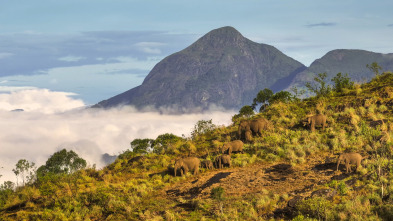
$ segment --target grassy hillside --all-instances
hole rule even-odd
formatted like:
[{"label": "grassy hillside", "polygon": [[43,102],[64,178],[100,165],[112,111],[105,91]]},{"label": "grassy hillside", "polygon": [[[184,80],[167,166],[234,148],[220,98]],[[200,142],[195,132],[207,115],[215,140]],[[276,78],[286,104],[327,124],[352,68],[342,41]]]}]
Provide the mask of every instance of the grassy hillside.
[{"label": "grassy hillside", "polygon": [[[303,100],[296,99],[289,102],[276,102],[269,105],[264,112],[251,117],[253,118],[266,117],[273,125],[273,129],[267,131],[260,137],[253,137],[252,142],[245,144],[245,153],[232,154],[232,168],[207,170],[203,168],[198,175],[173,176],[173,167],[175,160],[189,155],[213,160],[217,154],[217,148],[226,142],[236,139],[237,129],[241,118],[235,118],[231,126],[215,126],[208,121],[198,121],[191,137],[183,138],[165,134],[152,141],[154,151],[143,154],[128,150],[119,156],[115,162],[101,170],[91,168],[80,170],[71,174],[47,174],[22,187],[13,189],[4,184],[0,189],[0,220],[267,220],[271,219],[298,220],[393,220],[393,214],[393,77],[393,73],[386,73],[362,85],[355,85],[353,89],[346,89],[339,93],[332,92],[323,97],[313,97]],[[343,165],[336,172],[336,160],[339,153],[350,151],[357,152],[364,156],[363,165],[357,172],[346,173]],[[323,112],[328,118],[328,126],[323,130],[319,127],[314,133],[303,126],[302,122],[307,116]]]}]

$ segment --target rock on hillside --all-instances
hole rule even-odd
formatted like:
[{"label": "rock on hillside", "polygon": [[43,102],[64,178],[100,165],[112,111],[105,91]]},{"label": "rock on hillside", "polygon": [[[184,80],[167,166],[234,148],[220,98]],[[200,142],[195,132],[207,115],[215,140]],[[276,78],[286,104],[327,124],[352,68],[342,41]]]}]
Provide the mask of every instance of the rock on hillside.
[{"label": "rock on hillside", "polygon": [[[259,91],[265,88],[272,88],[276,90],[281,90],[287,87],[292,77],[307,68],[297,61],[287,56],[274,47],[269,45],[256,43],[244,37],[235,29],[229,26],[213,30],[182,51],[173,54],[160,61],[152,70],[141,85],[123,93],[98,103],[95,107],[112,107],[122,105],[133,105],[139,108],[150,106],[157,108],[171,107],[178,111],[189,112],[206,109],[212,104],[226,108],[233,108],[238,109],[247,104],[251,104],[253,99]],[[280,86],[274,84],[278,81],[280,82]]]},{"label": "rock on hillside", "polygon": [[303,87],[306,82],[312,82],[317,73],[327,73],[327,83],[333,83],[329,81],[338,73],[347,74],[354,82],[367,82],[375,75],[365,65],[376,62],[383,68],[380,72],[393,69],[393,54],[384,54],[361,50],[356,50],[340,49],[338,50],[334,50],[329,52],[321,58],[316,60],[305,70],[297,75],[287,89],[289,89],[294,86],[299,87]]}]

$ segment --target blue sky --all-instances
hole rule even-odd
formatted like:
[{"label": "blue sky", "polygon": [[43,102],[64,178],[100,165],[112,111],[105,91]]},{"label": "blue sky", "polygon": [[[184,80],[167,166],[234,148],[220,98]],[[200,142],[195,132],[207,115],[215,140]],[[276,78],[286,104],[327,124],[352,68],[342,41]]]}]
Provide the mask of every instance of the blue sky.
[{"label": "blue sky", "polygon": [[0,0],[0,93],[8,93],[32,88],[66,92],[76,99],[82,99],[85,104],[92,104],[118,94],[141,84],[144,78],[154,66],[158,62],[163,58],[186,47],[203,35],[213,29],[225,26],[232,26],[238,30],[246,37],[257,42],[273,45],[281,51],[306,65],[333,49],[361,49],[384,53],[393,53],[393,45],[391,40],[393,35],[393,2],[386,0],[381,1],[347,0],[318,1],[312,0],[281,1],[273,0],[208,0],[191,1],[177,0],[142,0],[138,1],[126,0],[70,0],[66,1],[44,0],[34,0],[8,1]]}]

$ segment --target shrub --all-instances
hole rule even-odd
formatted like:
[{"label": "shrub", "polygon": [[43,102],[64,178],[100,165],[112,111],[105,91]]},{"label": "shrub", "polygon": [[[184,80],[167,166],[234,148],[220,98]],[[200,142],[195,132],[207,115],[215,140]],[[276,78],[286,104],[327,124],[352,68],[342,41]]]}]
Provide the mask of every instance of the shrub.
[{"label": "shrub", "polygon": [[333,220],[334,218],[332,213],[331,213],[333,206],[333,204],[328,200],[324,198],[320,197],[316,197],[308,199],[307,199],[300,202],[296,205],[297,209],[303,214],[305,214],[318,219],[319,220],[323,219],[324,220]]},{"label": "shrub", "polygon": [[340,93],[344,92],[345,89],[353,89],[354,85],[354,82],[350,81],[350,77],[348,77],[348,74],[344,74],[346,75],[344,76],[343,77],[341,73],[338,73],[332,80],[334,83],[333,90],[338,93]]},{"label": "shrub", "polygon": [[305,85],[308,90],[316,95],[316,97],[324,97],[328,96],[331,92],[332,90],[329,84],[328,86],[325,80],[327,76],[327,75],[326,71],[325,73],[319,73],[314,79],[314,81],[318,83],[311,84],[310,82],[305,83],[307,84]]},{"label": "shrub", "polygon": [[344,181],[342,181],[338,184],[337,188],[338,186],[338,191],[340,195],[345,195],[347,194],[349,189],[348,188]]}]

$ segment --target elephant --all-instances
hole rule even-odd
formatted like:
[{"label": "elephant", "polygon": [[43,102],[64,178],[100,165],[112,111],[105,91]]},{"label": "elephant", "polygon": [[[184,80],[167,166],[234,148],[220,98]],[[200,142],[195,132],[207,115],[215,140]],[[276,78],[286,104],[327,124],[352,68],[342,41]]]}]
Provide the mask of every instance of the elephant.
[{"label": "elephant", "polygon": [[327,117],[325,115],[321,114],[316,114],[318,115],[311,116],[306,119],[307,120],[303,122],[305,127],[307,124],[310,127],[311,131],[315,131],[315,126],[322,126],[323,131],[324,130],[326,125]]},{"label": "elephant", "polygon": [[184,173],[185,175],[189,170],[193,170],[194,172],[193,174],[195,175],[199,173],[200,160],[196,157],[188,157],[186,158],[180,159],[175,162],[174,169],[174,174],[176,177],[176,173],[179,168],[180,170],[181,175],[182,177]]},{"label": "elephant", "polygon": [[355,153],[351,152],[352,153],[344,153],[340,154],[340,155],[337,162],[337,172],[340,164],[340,162],[344,162],[346,167],[346,171],[347,173],[349,172],[347,171],[352,172],[350,163],[351,164],[356,164],[356,168],[355,172],[356,172],[361,164],[362,157],[359,153]]},{"label": "elephant", "polygon": [[228,165],[228,167],[231,167],[231,156],[226,154],[222,154],[222,155],[216,157],[215,160],[215,164],[216,168],[222,168],[225,166],[223,165]]},{"label": "elephant", "polygon": [[269,129],[271,125],[270,121],[264,118],[257,118],[259,119],[249,120],[245,120],[240,122],[238,129],[238,135],[239,139],[243,139],[244,136],[246,131],[251,130],[253,136],[254,135],[259,135],[261,136],[263,131]]},{"label": "elephant", "polygon": [[201,167],[203,167],[209,169],[213,169],[213,165],[212,161],[208,160],[205,160],[201,162]]},{"label": "elephant", "polygon": [[227,152],[228,155],[231,155],[232,152],[239,152],[244,153],[243,151],[243,147],[244,143],[240,140],[237,140],[233,141],[226,143],[222,146],[221,151],[222,153]]},{"label": "elephant", "polygon": [[252,141],[252,132],[249,128],[248,130],[246,130],[244,134],[245,136],[245,140],[247,143],[251,143]]}]

